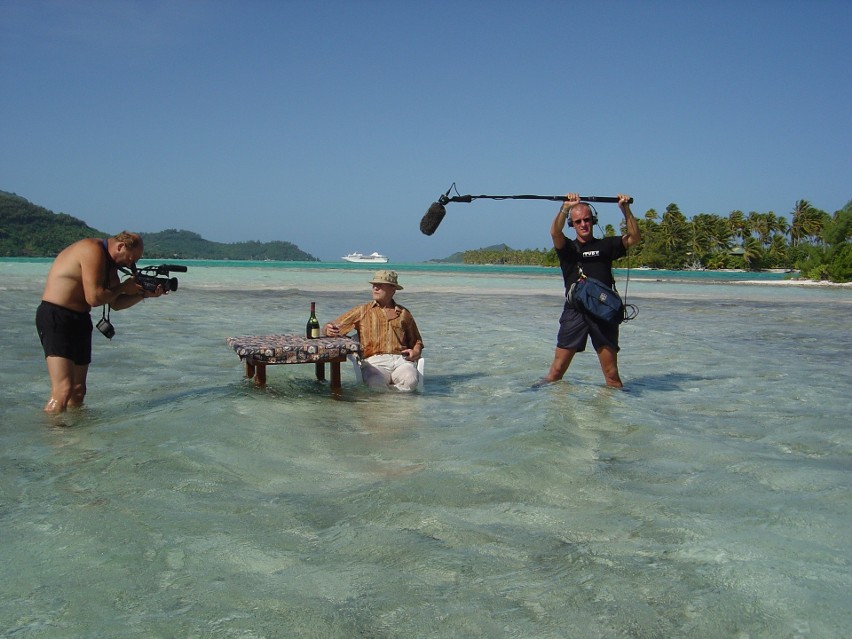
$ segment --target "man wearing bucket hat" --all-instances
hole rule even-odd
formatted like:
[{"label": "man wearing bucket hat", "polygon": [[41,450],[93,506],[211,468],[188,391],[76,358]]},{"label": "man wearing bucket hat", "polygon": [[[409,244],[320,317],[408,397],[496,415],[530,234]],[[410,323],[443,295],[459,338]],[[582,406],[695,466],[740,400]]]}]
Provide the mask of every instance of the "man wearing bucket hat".
[{"label": "man wearing bucket hat", "polygon": [[362,375],[365,383],[374,388],[395,388],[402,391],[414,390],[421,381],[415,362],[420,358],[423,347],[421,335],[411,312],[394,300],[395,292],[404,288],[398,282],[397,272],[390,270],[382,270],[375,273],[369,282],[372,286],[372,301],[355,307],[324,326],[325,335],[332,337],[346,334],[354,328],[357,332],[362,351]]}]

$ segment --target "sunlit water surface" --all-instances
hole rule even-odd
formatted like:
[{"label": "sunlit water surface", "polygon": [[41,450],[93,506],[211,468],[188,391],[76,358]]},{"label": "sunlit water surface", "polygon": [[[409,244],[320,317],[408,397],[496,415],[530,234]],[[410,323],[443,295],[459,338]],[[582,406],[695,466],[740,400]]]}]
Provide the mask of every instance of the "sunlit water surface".
[{"label": "sunlit water surface", "polygon": [[110,343],[96,332],[87,406],[56,420],[41,413],[50,386],[33,322],[48,261],[0,261],[0,323],[5,351],[0,367],[0,635],[7,637],[542,637],[767,637],[847,637],[852,635],[850,505],[852,290],[673,278],[667,273],[632,272],[627,295],[640,314],[622,327],[620,363],[625,391],[606,390],[594,353],[578,354],[563,382],[532,390],[550,364],[562,299],[557,270],[397,266],[404,289],[397,299],[412,309],[426,341],[425,390],[407,395],[370,392],[344,367],[342,397],[335,399],[309,366],[270,366],[266,389],[255,387],[224,340],[227,336],[302,331],[313,300],[323,323],[368,297],[368,270],[338,265],[190,263],[177,292],[111,316],[118,334]]}]

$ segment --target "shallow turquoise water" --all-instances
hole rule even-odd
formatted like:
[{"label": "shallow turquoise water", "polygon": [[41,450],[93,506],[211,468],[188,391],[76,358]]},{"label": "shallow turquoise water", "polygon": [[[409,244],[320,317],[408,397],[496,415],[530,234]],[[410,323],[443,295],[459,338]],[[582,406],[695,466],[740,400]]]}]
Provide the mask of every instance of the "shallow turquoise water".
[{"label": "shallow turquoise water", "polygon": [[112,343],[96,334],[88,406],[57,421],[40,413],[49,388],[33,319],[49,261],[0,260],[0,315],[7,355],[0,364],[0,551],[0,634],[19,637],[841,637],[850,635],[850,429],[850,290],[675,279],[653,272],[632,272],[628,296],[640,315],[622,328],[622,393],[604,388],[595,355],[578,355],[563,383],[531,390],[550,363],[561,302],[558,271],[397,265],[404,288],[397,298],[414,312],[426,342],[426,388],[416,395],[377,394],[358,386],[345,368],[343,397],[336,401],[306,366],[270,367],[267,389],[253,387],[224,339],[230,335],[302,331],[313,299],[322,323],[367,297],[367,270],[357,265],[190,264],[176,293],[111,316],[118,332]]}]

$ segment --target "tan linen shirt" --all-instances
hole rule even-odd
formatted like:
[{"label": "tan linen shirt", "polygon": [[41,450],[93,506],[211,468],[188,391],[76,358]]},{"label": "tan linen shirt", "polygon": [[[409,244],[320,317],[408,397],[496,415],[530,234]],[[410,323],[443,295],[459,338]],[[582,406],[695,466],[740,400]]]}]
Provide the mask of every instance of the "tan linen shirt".
[{"label": "tan linen shirt", "polygon": [[337,318],[332,323],[338,326],[341,335],[345,335],[354,328],[357,331],[362,351],[362,357],[366,358],[379,354],[401,354],[402,349],[409,349],[420,343],[422,349],[422,339],[412,314],[403,306],[394,302],[394,307],[397,312],[394,318],[388,319],[382,308],[375,300],[355,307]]}]

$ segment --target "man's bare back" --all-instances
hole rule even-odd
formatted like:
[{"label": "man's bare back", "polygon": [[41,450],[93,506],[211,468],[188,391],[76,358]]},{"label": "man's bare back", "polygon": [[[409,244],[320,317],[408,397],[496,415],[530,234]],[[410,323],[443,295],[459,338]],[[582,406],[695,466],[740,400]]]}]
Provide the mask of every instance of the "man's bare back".
[{"label": "man's bare back", "polygon": [[117,310],[116,303],[121,296],[134,296],[139,294],[139,287],[132,278],[119,285],[118,266],[129,267],[142,255],[141,243],[132,248],[127,248],[126,244],[111,238],[107,241],[107,251],[104,247],[104,240],[88,238],[74,243],[59,253],[49,271],[42,300],[79,312],[88,312],[94,307],[112,303]]}]

